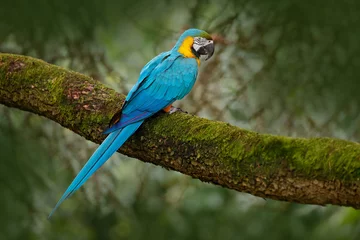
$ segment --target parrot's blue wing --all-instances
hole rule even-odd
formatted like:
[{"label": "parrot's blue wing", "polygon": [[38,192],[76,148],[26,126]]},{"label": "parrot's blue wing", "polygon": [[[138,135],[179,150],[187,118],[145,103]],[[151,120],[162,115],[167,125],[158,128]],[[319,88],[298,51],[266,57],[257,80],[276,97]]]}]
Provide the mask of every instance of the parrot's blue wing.
[{"label": "parrot's blue wing", "polygon": [[132,97],[136,95],[136,93],[139,88],[147,79],[154,69],[160,65],[164,60],[170,56],[171,52],[172,51],[167,51],[169,52],[164,52],[160,54],[147,63],[142,69],[140,73],[140,75],[137,82],[132,88],[129,92],[125,100],[124,106],[127,102],[131,100]]},{"label": "parrot's blue wing", "polygon": [[124,114],[121,112],[118,117],[117,115],[118,120],[116,120],[115,124],[105,130],[104,130],[103,134],[108,134],[121,129],[134,122],[141,121],[153,115],[153,113],[141,111],[135,111],[130,115]]},{"label": "parrot's blue wing", "polygon": [[[144,83],[148,81],[149,76],[155,68],[161,64],[164,60],[170,56],[171,51],[167,51],[169,52],[164,52],[160,54],[154,58],[145,65],[141,71],[137,82],[131,89],[128,94],[122,107],[123,110],[132,98],[137,95],[141,87]],[[122,128],[131,123],[137,121],[147,118],[153,114],[149,112],[143,112],[139,111],[139,112],[134,111],[131,115],[125,115],[122,111],[119,115],[117,120],[115,120],[115,124],[106,129],[103,133],[108,134]]]},{"label": "parrot's blue wing", "polygon": [[172,55],[164,59],[162,63],[155,67],[151,73],[141,85],[134,91],[123,109],[123,114],[130,116],[134,113],[142,112],[155,113],[161,110],[171,104],[176,100],[183,98],[190,91],[194,84],[197,74],[197,63],[195,59],[191,58],[183,58],[177,55]]},{"label": "parrot's blue wing", "polygon": [[[148,118],[157,112],[173,103],[175,100],[182,99],[192,88],[197,76],[197,64],[195,59],[189,58],[180,58],[179,55],[169,56],[168,53],[163,53],[162,57],[153,62],[154,65],[150,64],[146,65],[142,71],[138,82],[130,91],[123,106],[121,117],[118,122],[103,132],[107,134],[122,128],[134,122]],[[146,69],[151,69],[151,73],[147,73]]]}]

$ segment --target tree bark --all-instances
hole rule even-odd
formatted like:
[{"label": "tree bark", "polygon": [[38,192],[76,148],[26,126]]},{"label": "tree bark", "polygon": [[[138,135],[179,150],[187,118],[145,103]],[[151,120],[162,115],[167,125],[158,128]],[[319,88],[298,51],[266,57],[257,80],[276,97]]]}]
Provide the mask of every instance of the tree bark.
[{"label": "tree bark", "polygon": [[[360,208],[360,145],[356,143],[337,139],[321,138],[294,138],[261,134],[239,128],[226,123],[213,121],[183,113],[167,114],[163,113],[146,121],[119,151],[126,155],[192,176],[201,180],[261,197],[307,204],[332,204]],[[0,53],[0,103],[10,107],[17,108],[43,116],[56,122],[93,142],[100,143],[104,138],[101,132],[107,125],[111,118],[121,107],[125,96],[120,94],[87,76],[58,67],[30,57]]]}]

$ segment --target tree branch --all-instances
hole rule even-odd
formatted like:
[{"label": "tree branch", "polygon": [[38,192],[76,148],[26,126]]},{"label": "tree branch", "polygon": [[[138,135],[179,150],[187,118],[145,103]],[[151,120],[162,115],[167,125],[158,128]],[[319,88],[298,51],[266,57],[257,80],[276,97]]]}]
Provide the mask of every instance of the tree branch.
[{"label": "tree branch", "polygon": [[[136,134],[121,148],[120,152],[129,156],[189,175],[200,180],[214,183],[228,188],[262,197],[309,204],[333,204],[360,208],[360,144],[342,140],[325,138],[313,138],[309,139],[284,137],[261,134],[241,129],[222,122],[216,122],[182,113],[170,114],[161,114],[146,121]],[[115,112],[121,108],[124,96],[88,77],[29,57],[7,54],[0,54],[0,103],[12,107],[35,113],[50,119],[94,142],[99,143],[105,138],[101,133]]]}]

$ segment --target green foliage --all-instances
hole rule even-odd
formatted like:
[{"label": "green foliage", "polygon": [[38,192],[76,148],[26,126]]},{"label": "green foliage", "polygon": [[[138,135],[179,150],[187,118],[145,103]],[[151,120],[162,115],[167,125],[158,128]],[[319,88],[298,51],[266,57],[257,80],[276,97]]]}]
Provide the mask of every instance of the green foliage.
[{"label": "green foliage", "polygon": [[[48,176],[51,166],[51,161],[48,161],[50,155],[48,151],[48,146],[44,141],[44,136],[41,132],[39,124],[31,124],[31,118],[29,114],[25,115],[19,111],[10,112],[6,109],[2,108],[2,117],[0,117],[0,144],[1,148],[0,155],[2,166],[0,169],[1,182],[0,201],[0,212],[1,210],[0,221],[3,226],[0,231],[0,237],[4,239],[14,239],[25,238],[29,235],[34,235],[33,230],[28,227],[34,219],[34,215],[38,212],[45,199],[41,199],[37,202],[34,201],[47,190]],[[29,128],[22,128],[21,125],[27,126],[32,125],[38,125],[38,128],[33,129]],[[26,215],[30,217],[24,217]]]},{"label": "green foliage", "polygon": [[[360,76],[359,45],[360,32],[358,25],[360,18],[359,3],[355,1],[313,1],[281,0],[276,2],[255,0],[225,1],[206,0],[190,1],[118,1],[114,0],[96,1],[19,1],[2,0],[0,10],[0,51],[30,55],[92,76],[125,93],[135,81],[142,66],[159,52],[170,49],[179,33],[187,26],[202,28],[218,35],[215,55],[210,62],[203,63],[196,88],[180,105],[192,113],[227,122],[258,131],[297,136],[334,136],[356,141],[359,135],[359,98],[357,83]],[[360,216],[358,211],[349,208],[308,206],[264,200],[200,182],[179,174],[123,157],[118,154],[89,181],[84,188],[64,203],[50,222],[45,218],[68,184],[96,147],[48,120],[12,109],[0,107],[0,161],[0,239],[7,239],[259,239],[359,239]]]}]

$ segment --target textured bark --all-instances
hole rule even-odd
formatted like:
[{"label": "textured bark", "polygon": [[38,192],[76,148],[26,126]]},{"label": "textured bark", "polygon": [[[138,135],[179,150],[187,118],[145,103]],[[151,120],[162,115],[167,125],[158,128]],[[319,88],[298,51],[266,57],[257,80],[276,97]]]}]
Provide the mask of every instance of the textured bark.
[{"label": "textured bark", "polygon": [[[293,138],[261,134],[249,131],[221,122],[216,122],[182,113],[169,114],[161,114],[148,120],[139,130],[119,151],[129,156],[189,175],[198,179],[262,197],[293,202],[324,205],[331,204],[360,208],[360,147],[358,143],[335,139],[323,138]],[[0,103],[12,107],[35,113],[52,120],[94,142],[99,143],[105,138],[101,133],[115,112],[121,107],[124,96],[88,77],[29,57],[6,54],[0,54]]]}]

